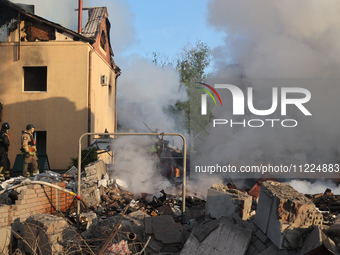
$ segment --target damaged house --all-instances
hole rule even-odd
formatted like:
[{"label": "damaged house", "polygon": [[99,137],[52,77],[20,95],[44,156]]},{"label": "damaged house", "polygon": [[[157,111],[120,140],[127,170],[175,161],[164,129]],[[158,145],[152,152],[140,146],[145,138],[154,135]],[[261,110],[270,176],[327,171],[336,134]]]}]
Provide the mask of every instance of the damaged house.
[{"label": "damaged house", "polygon": [[[11,126],[10,133],[11,146],[9,153],[9,157],[13,165],[20,148],[20,137],[27,124],[35,124],[38,153],[48,155],[50,168],[55,170],[66,169],[70,162],[70,157],[77,157],[78,138],[85,132],[115,132],[117,124],[116,118],[117,114],[116,104],[117,80],[120,74],[120,70],[113,60],[113,52],[110,42],[110,24],[106,7],[94,8],[86,8],[89,17],[87,23],[80,33],[71,30],[34,14],[34,6],[30,5],[15,4],[6,0],[0,0],[0,100],[1,118],[0,123],[9,122]],[[83,148],[87,147],[90,143],[90,138],[82,141]],[[111,160],[109,155],[103,155],[103,161]]]}]

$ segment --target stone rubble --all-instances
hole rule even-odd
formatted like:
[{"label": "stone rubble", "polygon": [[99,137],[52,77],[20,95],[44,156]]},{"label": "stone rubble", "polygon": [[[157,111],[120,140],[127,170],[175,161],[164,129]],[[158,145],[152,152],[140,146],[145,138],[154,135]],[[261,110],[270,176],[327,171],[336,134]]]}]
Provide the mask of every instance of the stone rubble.
[{"label": "stone rubble", "polygon": [[[38,250],[43,254],[62,254],[71,251],[75,254],[92,254],[89,249],[96,253],[104,242],[113,232],[118,222],[120,227],[107,249],[115,247],[128,247],[127,254],[135,254],[145,248],[145,254],[209,254],[213,255],[222,254],[267,255],[271,254],[288,255],[340,254],[340,196],[336,196],[328,188],[323,194],[305,195],[298,192],[288,184],[268,179],[255,181],[253,187],[246,190],[239,190],[233,185],[214,184],[207,191],[206,200],[193,196],[186,196],[186,215],[181,215],[182,205],[181,190],[176,194],[167,193],[167,189],[159,191],[161,195],[157,197],[151,194],[133,194],[109,177],[107,168],[103,162],[99,161],[85,167],[82,177],[81,195],[87,207],[82,207],[78,223],[75,207],[63,212],[57,211],[53,214],[42,214],[32,215],[23,222],[17,220],[11,225],[15,233],[10,238],[0,234],[0,250],[10,255],[11,246],[22,254],[30,254]],[[66,174],[60,175],[49,171],[35,178],[51,183],[63,180],[68,188],[76,192],[76,169],[70,169]],[[2,204],[17,204],[21,197],[20,193],[28,189],[24,186],[12,192],[5,192],[0,198]],[[0,228],[1,233],[11,234],[9,226]],[[3,183],[4,187],[14,185],[13,183]],[[24,180],[16,179],[14,184]]]}]

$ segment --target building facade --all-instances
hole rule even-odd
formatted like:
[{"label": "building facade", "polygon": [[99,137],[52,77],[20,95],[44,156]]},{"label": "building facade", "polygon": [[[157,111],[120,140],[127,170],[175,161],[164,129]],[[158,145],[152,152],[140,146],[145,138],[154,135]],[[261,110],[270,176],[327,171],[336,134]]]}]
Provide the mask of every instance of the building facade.
[{"label": "building facade", "polygon": [[[0,123],[9,122],[11,126],[10,133],[10,147],[9,156],[13,166],[16,155],[20,153],[20,137],[27,124],[35,124],[38,153],[47,154],[51,169],[59,170],[66,169],[71,161],[69,157],[77,157],[79,136],[87,132],[104,132],[105,128],[110,133],[116,130],[116,111],[117,79],[120,74],[120,68],[114,63],[110,40],[110,24],[106,7],[94,8],[89,8],[89,19],[81,34],[73,31],[31,13],[34,8],[30,6],[17,5],[5,0],[0,0],[0,101],[2,108]],[[86,148],[93,140],[84,138],[81,147]],[[109,157],[102,154],[103,161],[110,161]]]}]

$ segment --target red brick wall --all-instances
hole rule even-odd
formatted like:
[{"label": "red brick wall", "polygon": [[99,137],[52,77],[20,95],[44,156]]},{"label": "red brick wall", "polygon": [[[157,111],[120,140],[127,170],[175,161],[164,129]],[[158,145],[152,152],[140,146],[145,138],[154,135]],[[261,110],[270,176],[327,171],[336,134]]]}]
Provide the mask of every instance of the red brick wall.
[{"label": "red brick wall", "polygon": [[[0,205],[0,227],[11,225],[16,219],[20,219],[20,223],[24,221],[29,217],[33,215],[45,213],[52,214],[56,212],[49,201],[50,200],[55,208],[63,212],[70,208],[76,208],[76,200],[74,200],[74,197],[64,192],[48,186],[44,186],[44,190],[40,185],[37,184],[25,186],[28,188],[23,190],[18,196],[18,200],[12,205]],[[55,185],[65,188],[66,184],[64,183],[52,183]]]},{"label": "red brick wall", "polygon": [[26,37],[27,41],[33,42],[36,40],[45,41],[54,40],[55,38],[54,34],[54,30],[52,27],[42,24],[27,22],[25,27]]}]

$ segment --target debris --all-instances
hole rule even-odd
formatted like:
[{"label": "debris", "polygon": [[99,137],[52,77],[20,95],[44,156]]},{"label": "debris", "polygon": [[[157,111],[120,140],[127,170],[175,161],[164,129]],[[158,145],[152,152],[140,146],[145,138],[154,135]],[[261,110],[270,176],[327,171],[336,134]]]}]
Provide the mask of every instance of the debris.
[{"label": "debris", "polygon": [[182,227],[180,223],[176,223],[170,215],[159,215],[161,216],[150,217],[144,218],[145,228],[145,233],[147,238],[151,236],[151,240],[147,249],[151,248],[155,252],[178,252],[182,249],[183,245],[183,234]]},{"label": "debris", "polygon": [[180,254],[183,255],[192,254],[201,255],[210,254],[208,255],[226,254],[224,255],[233,254],[245,254],[247,250],[249,244],[251,240],[251,235],[252,231],[250,229],[244,228],[234,223],[230,218],[226,217],[222,217],[217,220],[208,222],[203,225],[197,230],[191,234]]},{"label": "debris", "polygon": [[108,248],[109,254],[110,255],[118,255],[129,254],[133,253],[129,250],[128,243],[126,241],[122,240],[121,242],[114,244],[110,244]]},{"label": "debris", "polygon": [[237,212],[243,220],[247,220],[250,216],[251,207],[252,203],[252,197],[245,192],[240,191],[236,189],[230,189],[222,184],[215,184],[209,189],[208,189],[206,206],[205,209],[206,214],[210,214],[210,216],[218,219],[223,216],[229,216]]},{"label": "debris", "polygon": [[76,233],[69,225],[66,220],[56,216],[48,214],[40,214],[29,217],[26,221],[24,225],[24,238],[26,241],[25,247],[25,251],[29,253],[34,253],[39,251],[43,254],[49,254],[62,253],[64,250],[64,246],[60,242],[73,240],[77,239]]},{"label": "debris", "polygon": [[123,217],[127,210],[129,206],[127,206],[126,209],[125,209],[112,232],[105,242],[104,242],[99,251],[97,254],[97,255],[101,255],[108,246],[112,241],[115,236],[116,236],[118,232],[121,227],[120,223],[121,223]]},{"label": "debris", "polygon": [[322,214],[317,211],[315,206],[312,201],[302,194],[293,189],[289,184],[269,181],[262,183],[259,202],[257,208],[254,222],[271,240],[279,249],[292,249],[302,247],[303,244],[301,239],[303,235],[311,231],[312,226],[322,225],[323,219]]},{"label": "debris", "polygon": [[[42,244],[36,240],[44,240],[49,243],[45,247],[49,251],[62,252],[66,249],[75,253],[90,254],[98,253],[115,254],[230,254],[263,255],[276,254],[287,255],[310,254],[337,254],[340,247],[340,195],[334,195],[330,189],[321,194],[307,195],[299,193],[288,184],[264,179],[257,180],[254,185],[242,190],[238,189],[233,185],[214,184],[207,192],[207,197],[186,196],[186,211],[182,216],[182,194],[169,193],[182,188],[175,182],[161,182],[159,195],[143,193],[138,194],[131,193],[125,183],[117,179],[110,179],[105,165],[99,162],[93,162],[82,174],[81,197],[89,207],[81,206],[80,221],[80,236],[76,234],[77,215],[75,208],[63,212],[55,210],[55,215],[40,214],[29,217],[22,227],[25,231],[20,230],[20,222],[13,228],[16,245],[24,246],[27,252],[37,251]],[[0,191],[0,203],[13,204],[18,208],[26,204],[20,200],[34,194],[38,196],[45,195],[39,184],[24,178],[13,178],[1,184],[6,190]],[[76,169],[70,169],[67,175],[59,175],[49,171],[36,177],[48,185],[60,179],[64,181],[63,186],[73,190],[70,194],[76,193]],[[2,206],[0,212],[5,211],[4,217],[8,217],[7,208]],[[57,197],[49,202],[57,207]],[[47,191],[52,196],[52,189]],[[26,232],[22,238],[20,233]],[[0,249],[2,244],[0,237]]]}]

